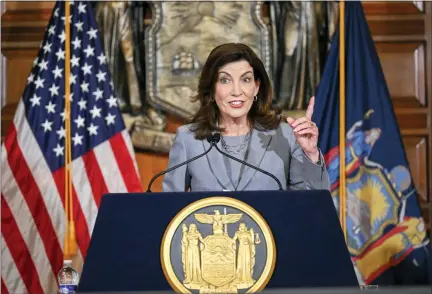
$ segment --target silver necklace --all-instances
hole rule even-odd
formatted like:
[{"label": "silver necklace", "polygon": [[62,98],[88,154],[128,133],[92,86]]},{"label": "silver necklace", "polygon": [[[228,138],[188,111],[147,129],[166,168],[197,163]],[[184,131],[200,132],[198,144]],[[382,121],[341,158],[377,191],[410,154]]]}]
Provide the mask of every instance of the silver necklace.
[{"label": "silver necklace", "polygon": [[226,152],[232,154],[237,154],[239,153],[247,146],[251,136],[251,129],[246,135],[242,142],[236,145],[231,145],[231,146],[226,143],[223,136],[221,138],[221,142],[223,149],[225,149]]}]

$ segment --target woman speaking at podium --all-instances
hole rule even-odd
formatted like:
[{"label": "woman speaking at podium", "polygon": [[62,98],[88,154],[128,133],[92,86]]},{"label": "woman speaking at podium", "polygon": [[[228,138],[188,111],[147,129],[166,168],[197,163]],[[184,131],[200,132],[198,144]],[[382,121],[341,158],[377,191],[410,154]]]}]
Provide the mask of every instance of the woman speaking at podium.
[{"label": "woman speaking at podium", "polygon": [[203,67],[198,86],[198,92],[194,100],[200,103],[200,107],[190,124],[179,127],[169,155],[169,168],[191,160],[191,161],[165,174],[163,185],[163,192],[184,191],[220,191],[310,189],[329,189],[329,178],[322,155],[317,146],[318,140],[318,128],[311,120],[315,98],[311,99],[305,116],[297,119],[289,118],[284,122],[279,110],[272,106],[272,90],[270,80],[262,62],[254,52],[247,45],[236,43],[227,43],[213,49]]}]

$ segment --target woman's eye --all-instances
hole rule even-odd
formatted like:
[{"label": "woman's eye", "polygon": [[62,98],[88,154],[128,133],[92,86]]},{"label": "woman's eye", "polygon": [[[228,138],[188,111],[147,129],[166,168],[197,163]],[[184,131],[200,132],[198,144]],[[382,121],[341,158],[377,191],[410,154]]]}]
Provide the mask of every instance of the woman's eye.
[{"label": "woman's eye", "polygon": [[222,78],[220,81],[221,83],[226,84],[230,81],[226,78]]},{"label": "woman's eye", "polygon": [[244,77],[244,82],[248,83],[251,82],[251,78],[250,77],[246,77],[245,79]]}]

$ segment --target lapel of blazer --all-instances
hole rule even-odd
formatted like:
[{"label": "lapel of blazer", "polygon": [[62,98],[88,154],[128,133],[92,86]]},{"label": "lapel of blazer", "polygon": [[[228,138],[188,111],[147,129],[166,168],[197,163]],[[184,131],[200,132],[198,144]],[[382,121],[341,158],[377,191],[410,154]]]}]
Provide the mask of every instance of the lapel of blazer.
[{"label": "lapel of blazer", "polygon": [[[249,152],[247,160],[248,163],[254,166],[259,167],[265,154],[268,147],[272,139],[273,132],[268,132],[260,131],[254,128],[251,135],[251,140],[249,148]],[[246,187],[256,172],[262,173],[254,169],[246,166],[245,167],[244,171],[239,183],[237,190],[241,191]]]},{"label": "lapel of blazer", "polygon": [[[214,175],[223,188],[232,191],[236,190],[235,189],[228,175],[226,167],[224,163],[223,155],[220,153],[214,148],[206,155],[209,165],[211,171]],[[210,149],[210,144],[206,139],[202,140],[203,144],[204,151]],[[222,149],[220,141],[217,145],[219,149]]]}]

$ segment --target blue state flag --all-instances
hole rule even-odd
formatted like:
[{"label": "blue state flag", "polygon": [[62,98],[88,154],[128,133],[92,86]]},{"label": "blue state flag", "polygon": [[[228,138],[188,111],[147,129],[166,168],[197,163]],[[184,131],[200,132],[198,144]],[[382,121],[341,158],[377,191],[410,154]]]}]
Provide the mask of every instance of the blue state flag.
[{"label": "blue state flag", "polygon": [[[377,53],[360,3],[348,1],[345,5],[345,64],[346,82],[345,119],[346,133],[345,139],[346,199],[346,223],[347,243],[360,284],[415,284],[428,282],[428,271],[430,247],[424,222],[421,216],[416,192],[387,86]],[[320,139],[319,146],[324,154],[331,182],[331,192],[336,208],[339,213],[339,168],[340,164],[339,147],[339,32],[336,31],[321,81],[317,91],[313,119],[320,129]]]}]

